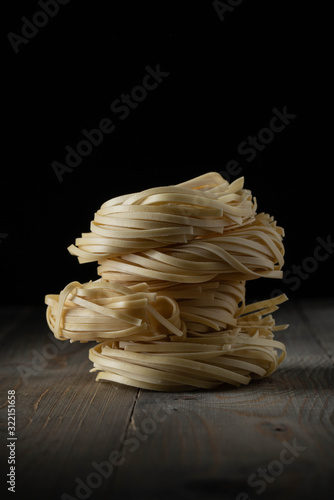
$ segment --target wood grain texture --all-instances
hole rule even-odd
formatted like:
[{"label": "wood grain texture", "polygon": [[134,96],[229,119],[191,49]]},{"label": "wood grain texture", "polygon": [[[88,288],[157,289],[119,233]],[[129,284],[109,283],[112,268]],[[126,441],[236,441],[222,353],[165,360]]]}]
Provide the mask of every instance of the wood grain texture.
[{"label": "wood grain texture", "polygon": [[263,499],[327,498],[334,485],[334,395],[333,350],[334,320],[333,301],[328,299],[285,303],[275,316],[277,322],[290,323],[289,330],[276,334],[287,346],[288,357],[277,372],[267,379],[255,381],[247,387],[233,388],[226,386],[214,391],[199,390],[181,393],[165,393],[146,391],[104,382],[96,383],[87,354],[88,345],[62,343],[51,338],[45,323],[44,310],[29,309],[0,311],[2,348],[0,352],[1,470],[7,470],[6,457],[7,418],[6,409],[7,389],[17,390],[17,499],[28,492],[50,500],[66,498],[159,499]]},{"label": "wood grain texture", "polygon": [[113,449],[120,448],[120,437],[127,428],[137,391],[131,388],[121,388],[108,384],[97,384],[89,370],[91,366],[87,356],[87,346],[78,343],[72,344],[62,343],[48,336],[48,328],[45,324],[44,311],[34,311],[28,319],[18,322],[13,317],[14,327],[1,353],[1,404],[3,412],[0,425],[1,433],[1,459],[6,451],[3,445],[7,434],[6,410],[5,403],[8,389],[15,389],[17,393],[16,409],[17,413],[17,441],[18,485],[28,489],[31,494],[45,494],[45,487],[56,498],[60,498],[65,489],[76,485],[75,478],[91,471],[91,462],[103,457]]}]

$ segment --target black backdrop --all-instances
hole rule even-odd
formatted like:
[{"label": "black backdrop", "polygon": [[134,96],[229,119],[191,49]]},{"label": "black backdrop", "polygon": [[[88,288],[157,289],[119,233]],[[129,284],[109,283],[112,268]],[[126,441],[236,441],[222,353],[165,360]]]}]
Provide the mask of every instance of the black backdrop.
[{"label": "black backdrop", "polygon": [[[245,176],[245,185],[257,198],[259,209],[273,215],[286,232],[285,281],[258,280],[249,284],[249,296],[269,295],[277,288],[292,297],[331,295],[332,291],[334,240],[330,157],[329,112],[325,85],[329,77],[330,65],[325,53],[326,31],[322,26],[326,13],[319,7],[301,2],[248,0],[181,2],[67,1],[11,1],[3,26],[3,159],[1,173],[0,251],[2,303],[42,303],[45,293],[58,293],[71,280],[85,281],[97,278],[95,264],[79,265],[66,249],[83,232],[87,232],[95,211],[109,198],[159,185],[175,184],[211,170],[228,173],[236,179],[230,160],[238,161],[237,174]],[[116,129],[103,135],[102,143],[91,147],[76,167],[61,173],[61,183],[52,166],[55,161],[65,165],[66,147],[76,149],[85,137],[82,130],[92,131],[100,124],[111,127],[110,119]],[[249,137],[258,137],[254,152],[247,152]],[[121,112],[119,100],[129,94],[131,98]],[[284,122],[273,120],[275,113],[285,114]],[[145,92],[138,87],[144,82],[152,88]],[[144,77],[155,71],[158,76]]]}]

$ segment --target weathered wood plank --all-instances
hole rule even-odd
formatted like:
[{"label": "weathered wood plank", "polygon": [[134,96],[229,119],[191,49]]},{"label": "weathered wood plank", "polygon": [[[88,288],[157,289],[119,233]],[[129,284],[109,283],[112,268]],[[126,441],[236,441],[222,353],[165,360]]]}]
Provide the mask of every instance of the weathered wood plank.
[{"label": "weathered wood plank", "polygon": [[[253,499],[258,493],[264,498],[313,498],[333,486],[334,433],[333,422],[333,373],[330,361],[312,335],[312,327],[292,303],[277,315],[278,320],[291,323],[291,329],[278,335],[287,345],[288,357],[277,373],[267,379],[255,382],[247,387],[234,389],[225,388],[215,391],[197,391],[190,393],[164,394],[141,391],[137,401],[129,434],[143,427],[146,418],[152,418],[154,409],[161,408],[170,414],[138,448],[135,454],[129,455],[123,467],[117,470],[113,498],[143,498],[148,495],[160,498],[235,498],[243,492]],[[292,459],[291,464],[282,464],[280,456]],[[288,452],[289,447],[294,446],[297,457]],[[267,474],[268,481],[258,475]],[[130,476],[134,481],[127,481]]]},{"label": "weathered wood plank", "polygon": [[92,471],[92,462],[101,460],[108,456],[112,450],[121,448],[120,437],[126,430],[138,390],[131,388],[121,388],[108,384],[96,384],[94,374],[88,373],[91,366],[87,355],[88,345],[63,343],[48,336],[48,330],[42,311],[35,311],[28,323],[18,323],[6,340],[6,351],[1,350],[1,402],[2,412],[0,428],[1,432],[1,459],[7,454],[4,445],[7,435],[6,402],[8,389],[16,389],[17,460],[18,464],[17,479],[17,486],[21,493],[28,488],[29,493],[39,495],[50,490],[56,499],[66,492],[73,495],[77,485],[76,478],[84,477]]},{"label": "weathered wood plank", "polygon": [[18,486],[21,492],[55,499],[86,498],[140,499],[150,497],[156,499],[233,499],[260,498],[280,499],[320,497],[329,487],[333,488],[334,435],[333,416],[333,366],[331,356],[331,337],[322,331],[333,331],[333,316],[328,311],[328,304],[313,301],[299,305],[291,301],[277,312],[277,322],[290,323],[290,329],[277,335],[286,344],[289,357],[275,374],[268,378],[237,389],[225,387],[215,391],[200,390],[187,393],[165,393],[142,391],[105,382],[96,383],[87,354],[88,345],[62,343],[49,337],[43,309],[13,317],[13,311],[6,316],[0,360],[0,388],[2,412],[0,425],[1,445],[0,455],[2,470],[7,468],[4,444],[7,435],[6,412],[7,389],[17,389],[17,430]]}]

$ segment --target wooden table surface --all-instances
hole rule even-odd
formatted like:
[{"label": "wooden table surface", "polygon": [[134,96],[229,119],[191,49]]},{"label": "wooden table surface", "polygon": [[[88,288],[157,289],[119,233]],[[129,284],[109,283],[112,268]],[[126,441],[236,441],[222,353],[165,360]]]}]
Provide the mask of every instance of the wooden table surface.
[{"label": "wooden table surface", "polygon": [[[321,499],[330,498],[334,488],[334,428],[333,424],[334,299],[289,301],[274,315],[277,322],[289,322],[290,328],[275,337],[286,343],[288,356],[278,371],[270,377],[239,388],[223,386],[218,390],[165,393],[147,391],[105,382],[96,382],[87,353],[90,345],[55,341],[46,324],[44,308],[4,308],[0,310],[1,366],[1,423],[1,489],[1,498],[22,498],[31,495],[37,499],[166,499],[185,500],[210,499]],[[8,390],[16,390],[15,440],[8,439]],[[12,454],[15,458],[15,496],[7,490],[6,476],[9,472],[10,446],[12,442]]]}]

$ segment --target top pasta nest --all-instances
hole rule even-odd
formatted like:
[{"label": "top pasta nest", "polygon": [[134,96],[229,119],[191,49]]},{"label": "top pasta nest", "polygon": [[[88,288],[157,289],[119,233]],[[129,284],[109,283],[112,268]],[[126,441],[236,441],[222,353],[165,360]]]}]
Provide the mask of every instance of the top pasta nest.
[{"label": "top pasta nest", "polygon": [[[211,172],[179,184],[148,189],[138,193],[119,196],[104,203],[96,213],[90,227],[91,231],[83,234],[68,249],[71,254],[77,256],[80,263],[98,261],[100,265],[99,274],[108,280],[127,281],[130,273],[133,277],[133,281],[150,280],[156,279],[177,282],[203,282],[218,276],[229,279],[252,279],[263,276],[281,279],[284,250],[282,239],[284,232],[268,214],[256,214],[257,204],[250,191],[244,188],[244,181],[242,177],[229,184],[219,173]],[[159,263],[157,272],[154,268],[155,262]]]}]

